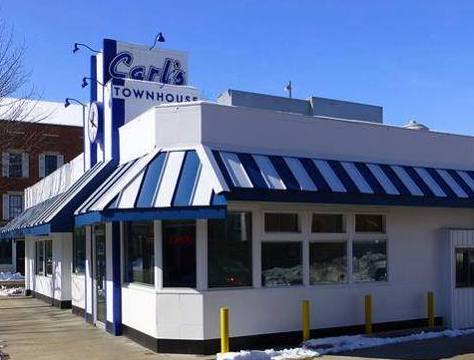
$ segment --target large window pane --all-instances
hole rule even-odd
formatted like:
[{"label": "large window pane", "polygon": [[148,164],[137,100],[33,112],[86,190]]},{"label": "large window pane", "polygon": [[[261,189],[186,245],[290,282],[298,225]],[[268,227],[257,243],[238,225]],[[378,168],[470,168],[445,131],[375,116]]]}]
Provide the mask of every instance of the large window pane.
[{"label": "large window pane", "polygon": [[265,213],[265,232],[300,232],[298,214],[294,213]]},{"label": "large window pane", "polygon": [[22,161],[23,155],[20,153],[10,153],[9,156],[9,177],[16,178],[21,178],[23,175]]},{"label": "large window pane", "polygon": [[347,242],[318,242],[310,244],[310,284],[339,283],[346,282],[347,276],[347,258],[346,254],[347,250]]},{"label": "large window pane", "polygon": [[36,274],[40,275],[44,275],[44,243],[43,241],[39,241],[37,242],[36,243]]},{"label": "large window pane", "polygon": [[363,214],[358,214],[355,218],[355,228],[356,232],[385,233],[385,220],[383,215]]},{"label": "large window pane", "polygon": [[226,220],[208,220],[208,287],[217,287],[252,286],[252,269],[251,265],[252,255],[252,234],[251,213],[237,213],[228,213]]},{"label": "large window pane", "polygon": [[358,240],[353,243],[353,277],[355,281],[387,281],[387,263],[386,240]]},{"label": "large window pane", "polygon": [[135,282],[154,285],[154,224],[151,222],[129,222],[125,224],[124,249],[125,271],[125,282]]},{"label": "large window pane", "polygon": [[163,247],[163,287],[196,287],[196,230],[195,221],[162,221]]},{"label": "large window pane", "polygon": [[313,214],[312,219],[312,233],[344,233],[344,223],[342,214]]},{"label": "large window pane", "polygon": [[86,239],[85,241],[86,234],[85,227],[81,227],[79,228],[75,228],[73,236],[73,273],[85,273],[86,244]]},{"label": "large window pane", "polygon": [[469,287],[468,261],[468,249],[456,249],[456,287]]},{"label": "large window pane", "polygon": [[0,239],[0,264],[11,264],[12,262],[12,240],[8,239]]},{"label": "large window pane", "polygon": [[283,286],[298,285],[302,284],[302,246],[301,242],[264,242],[262,245],[262,285],[270,287],[273,286]]},{"label": "large window pane", "polygon": [[47,176],[53,172],[58,168],[58,159],[57,155],[52,155],[48,154],[44,156],[45,166],[45,176]]},{"label": "large window pane", "polygon": [[14,195],[10,194],[9,196],[8,194],[9,206],[9,218],[12,219],[18,216],[23,210],[23,195]]},{"label": "large window pane", "polygon": [[45,250],[45,263],[46,275],[52,275],[53,271],[53,253],[52,244],[53,246],[52,240],[45,240],[45,246],[44,244]]}]

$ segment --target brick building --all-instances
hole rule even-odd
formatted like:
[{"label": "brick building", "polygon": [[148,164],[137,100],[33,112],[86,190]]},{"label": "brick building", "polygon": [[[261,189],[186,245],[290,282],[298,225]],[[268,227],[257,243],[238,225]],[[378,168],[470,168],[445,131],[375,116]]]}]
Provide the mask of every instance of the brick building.
[{"label": "brick building", "polygon": [[[23,211],[23,190],[53,172],[65,162],[69,162],[82,152],[83,142],[83,119],[81,105],[72,105],[67,108],[61,103],[41,101],[37,106],[38,112],[45,115],[38,121],[14,121],[0,120],[0,152],[1,156],[0,181],[0,227]],[[23,272],[24,244],[23,240],[0,240],[0,271],[19,271]]]}]

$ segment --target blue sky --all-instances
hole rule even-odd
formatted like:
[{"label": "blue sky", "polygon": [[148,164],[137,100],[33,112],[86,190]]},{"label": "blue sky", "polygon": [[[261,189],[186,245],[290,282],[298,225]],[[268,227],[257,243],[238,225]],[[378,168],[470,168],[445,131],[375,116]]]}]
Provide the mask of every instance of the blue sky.
[{"label": "blue sky", "polygon": [[412,118],[437,130],[474,135],[474,20],[474,1],[352,0],[232,0],[171,1],[75,0],[12,1],[0,0],[0,15],[14,28],[18,40],[24,39],[28,45],[26,61],[33,71],[33,82],[43,93],[43,98],[62,101],[67,95],[87,100],[88,92],[80,87],[81,78],[88,73],[88,55],[85,51],[72,55],[73,42],[84,42],[100,49],[103,37],[145,44],[151,43],[157,31],[163,31],[167,40],[165,47],[189,51],[190,57],[190,83],[200,89],[203,96],[212,100],[227,87],[284,96],[283,88],[287,80],[293,80],[295,97],[304,98],[313,95],[383,105],[386,123],[402,125]]}]

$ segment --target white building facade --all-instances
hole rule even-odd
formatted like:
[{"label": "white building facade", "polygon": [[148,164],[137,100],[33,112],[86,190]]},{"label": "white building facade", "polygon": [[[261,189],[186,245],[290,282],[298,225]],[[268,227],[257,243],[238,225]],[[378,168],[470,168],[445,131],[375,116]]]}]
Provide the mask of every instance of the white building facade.
[{"label": "white building facade", "polygon": [[187,55],[105,40],[102,53],[92,58],[92,77],[105,85],[92,87],[92,108],[85,131],[90,141],[84,150],[85,168],[71,162],[62,174],[52,174],[60,184],[51,192],[52,181],[47,178],[26,191],[27,209],[3,229],[2,237],[26,235],[26,287],[35,295],[61,307],[72,307],[72,311],[115,335],[123,334],[159,352],[213,353],[218,350],[218,311],[223,305],[230,308],[231,348],[248,348],[300,341],[302,300],[310,300],[313,336],[363,332],[365,294],[373,296],[373,318],[375,330],[426,325],[426,293],[432,291],[435,296],[437,322],[456,329],[474,326],[474,314],[471,310],[474,282],[469,271],[469,262],[474,253],[474,157],[474,138],[384,125],[380,107],[314,98],[306,102],[230,90],[215,103],[199,101],[197,90],[188,86]]}]

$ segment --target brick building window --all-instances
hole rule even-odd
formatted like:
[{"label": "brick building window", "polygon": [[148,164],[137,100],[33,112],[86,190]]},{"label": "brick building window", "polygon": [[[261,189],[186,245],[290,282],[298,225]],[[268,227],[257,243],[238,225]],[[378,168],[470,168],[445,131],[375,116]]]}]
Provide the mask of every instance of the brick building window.
[{"label": "brick building window", "polygon": [[45,154],[40,154],[39,159],[39,175],[41,178],[47,176],[56,170],[63,165],[64,161],[64,156],[60,154],[54,153],[43,153]]},{"label": "brick building window", "polygon": [[2,153],[2,176],[10,178],[29,178],[29,157],[26,152],[18,151],[11,151]]},{"label": "brick building window", "polygon": [[23,194],[19,193],[8,193],[3,195],[2,199],[3,205],[3,219],[8,220],[12,219],[20,214],[23,210]]}]

